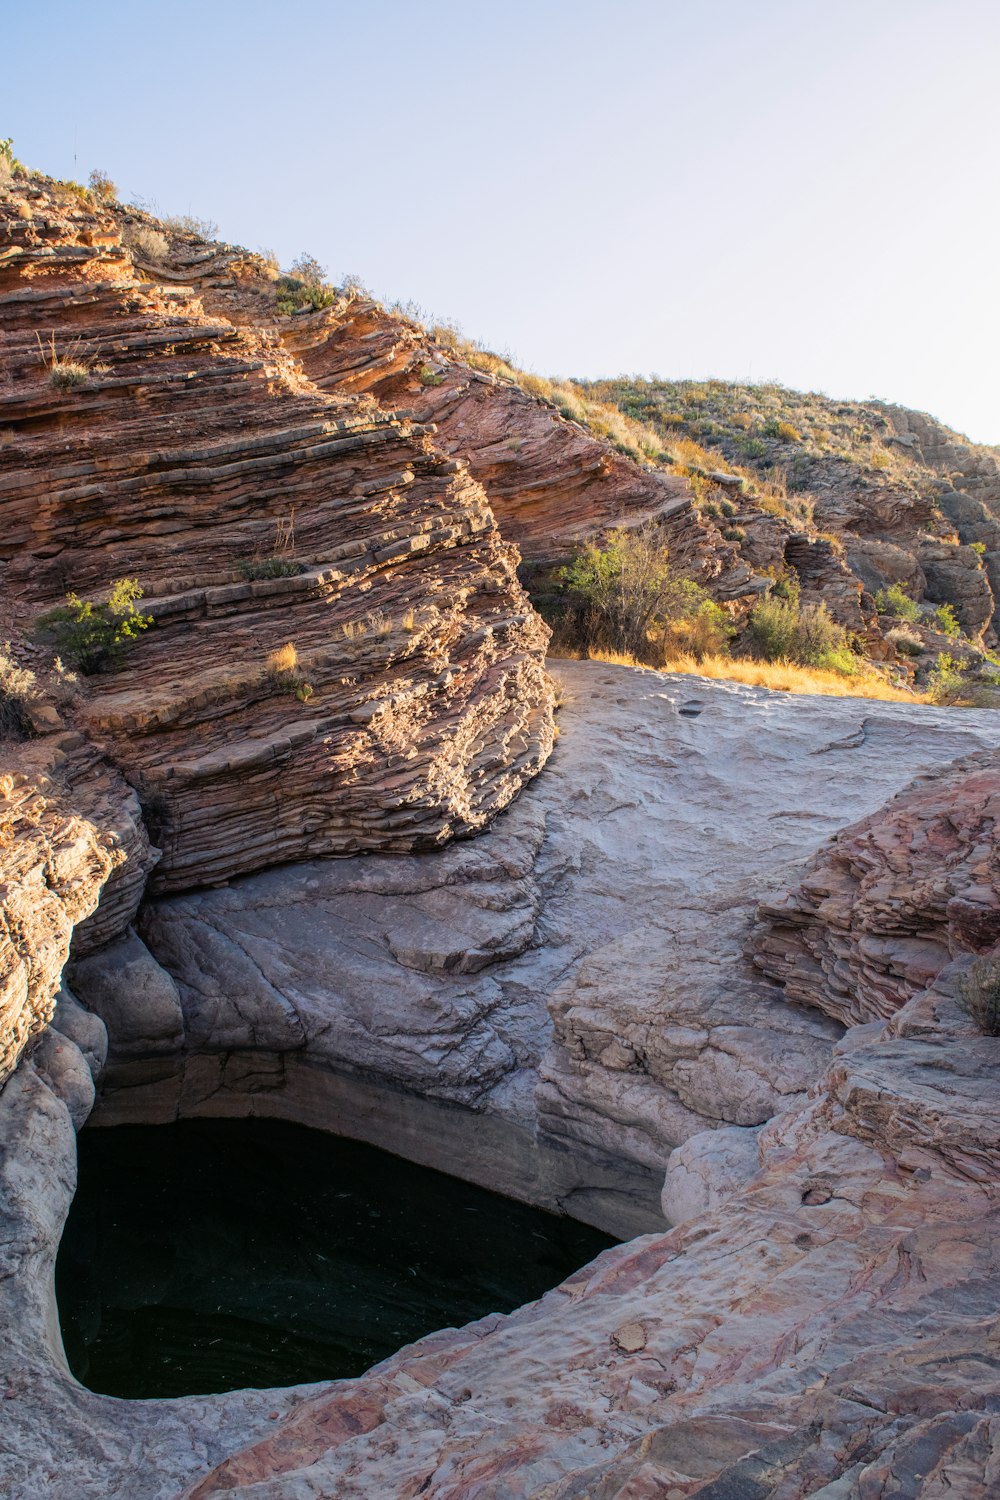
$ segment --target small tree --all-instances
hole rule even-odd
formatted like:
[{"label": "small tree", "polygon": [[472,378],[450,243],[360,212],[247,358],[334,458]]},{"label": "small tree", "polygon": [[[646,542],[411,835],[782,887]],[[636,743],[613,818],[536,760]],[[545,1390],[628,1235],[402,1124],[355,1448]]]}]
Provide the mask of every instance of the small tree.
[{"label": "small tree", "polygon": [[82,601],[76,593],[67,594],[66,603],[40,617],[34,626],[34,634],[52,645],[60,657],[88,676],[115,667],[141,634],[153,623],[153,617],[139,612],[135,605],[143,591],[136,580],[122,578],[114,582],[104,602]]},{"label": "small tree", "polygon": [[589,541],[572,564],[559,572],[569,594],[579,636],[584,646],[602,646],[643,659],[649,654],[651,632],[659,625],[697,612],[708,596],[696,583],[677,574],[669,562],[669,552],[655,523],[633,530],[618,529],[609,533],[604,548]]},{"label": "small tree", "polygon": [[996,957],[979,959],[971,965],[959,983],[959,1002],[985,1035],[995,1037],[1000,1036],[1000,961]]},{"label": "small tree", "polygon": [[315,257],[303,251],[292,263],[290,269],[290,275],[310,287],[320,287],[327,285],[327,272],[325,267],[321,265]]},{"label": "small tree", "polygon": [[100,169],[95,169],[89,174],[88,184],[90,192],[97,201],[102,204],[109,204],[115,202],[118,197],[118,188],[116,184],[107,173]]}]

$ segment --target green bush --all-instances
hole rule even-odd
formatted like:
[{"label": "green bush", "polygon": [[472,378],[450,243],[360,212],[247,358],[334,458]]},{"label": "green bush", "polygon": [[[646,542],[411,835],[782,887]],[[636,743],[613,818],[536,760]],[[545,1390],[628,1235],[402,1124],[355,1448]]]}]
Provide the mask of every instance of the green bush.
[{"label": "green bush", "polygon": [[961,627],[953,608],[950,604],[944,603],[935,610],[934,617],[940,631],[950,637],[958,637],[961,633]]},{"label": "green bush", "polygon": [[852,676],[857,668],[856,659],[848,647],[846,631],[831,618],[824,603],[800,606],[798,586],[788,580],[780,580],[781,593],[778,585],[751,610],[743,642],[747,654],[769,661],[785,660],[807,666],[822,667]]},{"label": "green bush", "polygon": [[762,439],[755,437],[748,437],[742,441],[741,446],[745,455],[750,458],[759,458],[765,456],[767,449],[766,443]]},{"label": "green bush", "polygon": [[40,617],[35,623],[34,634],[54,647],[59,656],[86,675],[110,669],[119,664],[124,655],[135,643],[139,635],[153,623],[153,617],[139,612],[135,605],[143,591],[136,580],[122,578],[114,582],[104,602],[83,601],[74,593],[67,594],[66,603]]},{"label": "green bush", "polygon": [[286,315],[305,309],[320,310],[334,304],[338,298],[336,289],[324,283],[307,282],[295,276],[282,276],[274,283],[277,294],[277,310]]},{"label": "green bush", "polygon": [[958,989],[959,1002],[985,1035],[993,1037],[1000,1036],[1000,960],[992,958],[975,961],[960,981]]},{"label": "green bush", "polygon": [[744,644],[749,654],[770,661],[785,659],[792,660],[798,620],[798,604],[770,593],[756,604],[751,610],[744,638]]},{"label": "green bush", "polygon": [[981,557],[985,555],[987,550],[985,542],[976,541],[969,544],[970,548]]},{"label": "green bush", "polygon": [[560,570],[559,577],[570,598],[570,615],[578,642],[586,648],[601,647],[647,660],[659,653],[656,637],[669,624],[697,615],[708,601],[705,591],[692,580],[681,576],[670,565],[668,550],[657,527],[651,524],[633,531],[622,529],[611,531],[603,548],[590,541],[570,566]]},{"label": "green bush", "polygon": [[960,660],[953,657],[948,653],[940,653],[928,678],[927,687],[934,701],[939,704],[950,705],[959,702],[966,694],[965,668]]},{"label": "green bush", "polygon": [[921,613],[918,603],[908,595],[901,584],[895,583],[877,591],[874,597],[875,608],[879,614],[894,616],[911,621],[917,621]]}]

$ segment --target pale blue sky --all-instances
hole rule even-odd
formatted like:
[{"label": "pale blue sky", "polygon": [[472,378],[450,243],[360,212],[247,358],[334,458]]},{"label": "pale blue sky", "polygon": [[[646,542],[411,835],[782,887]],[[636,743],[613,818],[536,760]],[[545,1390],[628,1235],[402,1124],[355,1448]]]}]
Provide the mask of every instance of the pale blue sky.
[{"label": "pale blue sky", "polygon": [[980,441],[1000,443],[1000,326],[998,229],[1000,5],[996,0],[617,0],[419,0],[301,0],[283,5],[257,0],[36,1],[7,6],[0,129],[30,166],[84,180],[95,165],[164,214],[191,212],[217,221],[223,238],[276,251],[284,263],[308,249],[337,277],[355,272],[382,298],[411,300],[545,374],[590,376],[656,372],[667,377],[774,379],[837,396],[879,396],[928,410]]}]

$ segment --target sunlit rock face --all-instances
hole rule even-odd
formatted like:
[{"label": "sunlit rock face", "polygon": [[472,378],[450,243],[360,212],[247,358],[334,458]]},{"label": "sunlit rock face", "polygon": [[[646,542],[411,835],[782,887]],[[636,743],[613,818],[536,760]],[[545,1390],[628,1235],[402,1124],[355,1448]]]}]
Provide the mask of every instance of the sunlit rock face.
[{"label": "sunlit rock face", "polygon": [[[442,453],[420,425],[384,411],[373,398],[323,394],[276,337],[208,313],[191,287],[158,275],[124,247],[114,218],[41,179],[27,179],[0,204],[0,339],[5,375],[0,397],[5,469],[0,499],[6,622],[22,630],[68,591],[100,597],[117,577],[138,578],[154,623],[119,671],[92,679],[71,717],[138,789],[162,854],[153,882],[160,889],[191,888],[292,859],[369,850],[396,852],[431,847],[484,826],[542,766],[552,743],[551,694],[542,663],[547,634],[516,579],[517,552],[500,538],[486,496],[465,465]],[[53,384],[53,361],[75,352],[84,372],[74,385]]]}]

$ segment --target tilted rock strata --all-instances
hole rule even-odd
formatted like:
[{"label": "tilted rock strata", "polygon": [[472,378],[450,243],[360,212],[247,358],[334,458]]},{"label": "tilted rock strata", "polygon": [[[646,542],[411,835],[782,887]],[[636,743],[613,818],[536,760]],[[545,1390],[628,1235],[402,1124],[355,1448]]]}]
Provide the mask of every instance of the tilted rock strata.
[{"label": "tilted rock strata", "polygon": [[[546,633],[515,577],[516,553],[500,540],[485,494],[463,465],[440,453],[420,427],[387,414],[371,400],[322,395],[275,337],[207,314],[190,287],[142,279],[109,219],[36,184],[0,204],[6,249],[0,262],[1,424],[9,430],[1,488],[3,586],[22,628],[70,589],[92,597],[121,575],[140,579],[155,623],[119,671],[95,679],[77,721],[138,788],[164,854],[154,880],[161,889],[185,888],[298,857],[426,847],[483,826],[543,764],[551,746],[551,695],[542,662]],[[55,389],[38,336],[56,328],[55,354],[85,359],[90,373],[75,388]],[[277,552],[301,569],[295,576],[246,578],[246,570]],[[268,668],[268,656],[291,642],[298,662],[286,670]]]},{"label": "tilted rock strata", "polygon": [[689,485],[679,476],[643,467],[558,413],[554,406],[430,343],[424,330],[364,299],[353,299],[344,307],[295,319],[281,331],[283,339],[321,390],[371,391],[387,408],[403,408],[423,422],[433,423],[437,442],[448,452],[465,460],[487,493],[504,535],[517,543],[527,559],[559,559],[581,541],[610,526],[660,520],[676,560],[714,582],[715,588],[736,596],[749,584],[749,571],[737,561],[736,549],[694,511]]},{"label": "tilted rock strata", "polygon": [[780,902],[762,904],[750,948],[755,965],[781,984],[789,998],[818,1007],[848,1025],[888,1017],[931,983],[952,959],[991,952],[1000,942],[1000,861],[995,834],[1000,818],[1000,757],[989,751],[925,776],[879,812],[839,834],[816,858],[798,886]]},{"label": "tilted rock strata", "polygon": [[25,744],[0,746],[0,1045],[0,1084],[11,1073],[24,1046],[43,1031],[53,1014],[60,978],[72,944],[76,953],[86,953],[126,927],[135,914],[156,851],[151,850],[134,793],[75,733],[55,733]]}]

